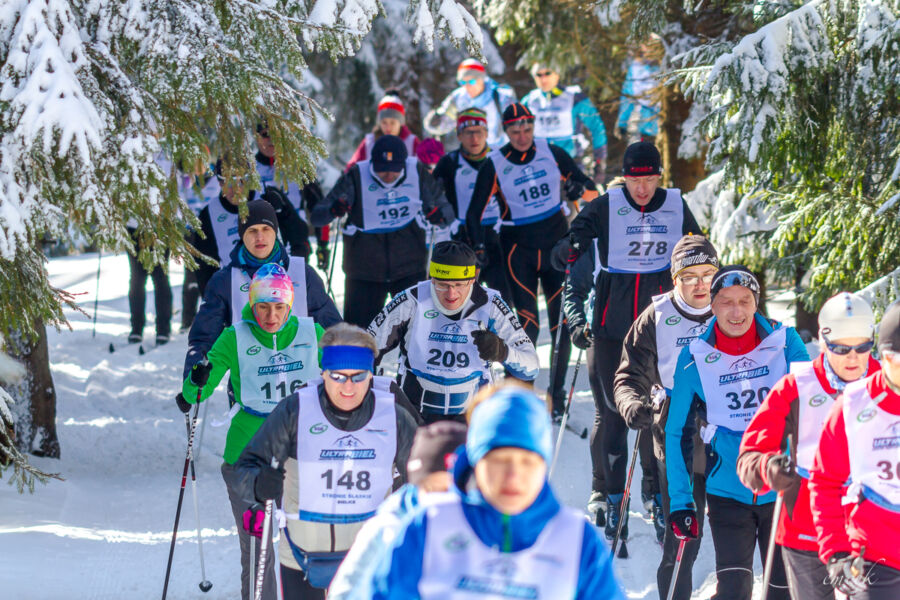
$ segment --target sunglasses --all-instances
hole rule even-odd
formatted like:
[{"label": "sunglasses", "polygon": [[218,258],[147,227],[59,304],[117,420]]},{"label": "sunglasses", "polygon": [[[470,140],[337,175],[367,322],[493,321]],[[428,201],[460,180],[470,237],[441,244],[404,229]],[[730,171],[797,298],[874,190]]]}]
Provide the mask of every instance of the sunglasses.
[{"label": "sunglasses", "polygon": [[535,77],[540,78],[549,77],[552,73],[552,71],[543,71],[535,73]]},{"label": "sunglasses", "polygon": [[371,373],[369,371],[365,371],[352,375],[347,375],[335,372],[329,371],[329,376],[331,380],[337,383],[342,384],[349,380],[354,383],[363,383]]},{"label": "sunglasses", "polygon": [[854,351],[858,354],[864,354],[870,352],[874,346],[874,340],[870,340],[854,346],[848,345],[831,343],[826,339],[825,341],[827,349],[832,353],[843,356],[848,354],[852,351]]},{"label": "sunglasses", "polygon": [[476,85],[479,80],[476,78],[470,78],[472,79],[461,80],[457,80],[458,85]]}]

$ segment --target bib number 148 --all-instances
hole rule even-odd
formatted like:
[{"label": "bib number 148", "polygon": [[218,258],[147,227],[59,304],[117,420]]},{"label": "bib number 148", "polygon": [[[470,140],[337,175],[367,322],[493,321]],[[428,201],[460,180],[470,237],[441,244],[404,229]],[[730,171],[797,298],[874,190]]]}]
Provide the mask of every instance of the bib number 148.
[{"label": "bib number 148", "polygon": [[364,491],[369,490],[371,486],[369,471],[359,471],[354,474],[353,470],[348,470],[339,476],[335,483],[333,470],[330,469],[321,474],[321,478],[326,480],[326,488],[330,490],[337,486],[344,487],[348,490],[357,489]]}]

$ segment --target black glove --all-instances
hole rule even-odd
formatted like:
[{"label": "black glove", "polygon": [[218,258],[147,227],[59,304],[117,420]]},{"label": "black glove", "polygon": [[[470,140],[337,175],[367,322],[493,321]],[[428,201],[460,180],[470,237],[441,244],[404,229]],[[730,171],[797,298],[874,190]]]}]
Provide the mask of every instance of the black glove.
[{"label": "black glove", "polygon": [[766,463],[766,478],[771,489],[777,491],[782,491],[791,487],[801,477],[796,472],[790,457],[784,454],[774,454],[769,457]]},{"label": "black glove", "polygon": [[473,248],[476,259],[476,265],[480,270],[488,266],[489,262],[486,249],[484,244],[479,244]]},{"label": "black glove", "polygon": [[640,402],[632,402],[624,408],[622,416],[625,421],[627,426],[631,429],[636,430],[646,429],[650,427],[652,423],[652,416],[649,407]]},{"label": "black glove", "polygon": [[551,264],[553,268],[559,271],[566,271],[567,267],[571,267],[581,255],[581,250],[579,244],[574,241],[574,235],[567,239],[560,240],[551,251]]},{"label": "black glove", "polygon": [[696,512],[688,509],[675,511],[670,514],[669,520],[669,524],[676,538],[680,540],[685,539],[696,539],[699,534],[699,527]]},{"label": "black glove", "polygon": [[339,218],[350,212],[351,206],[348,200],[344,198],[337,198],[331,205],[330,212],[334,218]]},{"label": "black glove", "polygon": [[591,328],[585,324],[583,325],[578,325],[571,328],[571,341],[578,349],[586,350],[591,347],[593,338]]},{"label": "black glove", "polygon": [[285,208],[289,207],[293,209],[288,198],[281,189],[271,186],[266,187],[266,188],[262,198],[271,204],[277,215],[281,215]]},{"label": "black glove", "polygon": [[443,212],[438,206],[435,206],[425,217],[427,221],[433,225],[439,226],[443,226],[447,225]]},{"label": "black glove", "polygon": [[330,250],[328,246],[323,244],[317,246],[316,252],[317,262],[318,268],[324,272],[329,267]]},{"label": "black glove", "polygon": [[484,329],[480,329],[472,332],[473,341],[478,349],[480,358],[486,361],[502,362],[507,358],[509,351],[507,346],[501,338],[491,331]]},{"label": "black glove", "polygon": [[829,576],[828,581],[836,590],[849,596],[865,591],[868,587],[866,579],[865,564],[860,557],[855,557],[846,552],[838,552],[829,558],[826,567]]},{"label": "black glove", "polygon": [[277,499],[282,496],[283,490],[284,469],[280,467],[276,469],[267,464],[261,467],[254,484],[254,491],[256,499],[261,502],[271,499]]},{"label": "black glove", "polygon": [[208,381],[212,366],[208,359],[204,357],[200,362],[194,364],[191,369],[190,376],[190,382],[195,386],[199,388],[205,386]]},{"label": "black glove", "polygon": [[190,412],[192,405],[186,401],[182,393],[178,393],[176,397],[176,404],[180,411],[186,414]]},{"label": "black glove", "polygon": [[565,182],[564,186],[567,199],[574,202],[581,199],[585,191],[585,187],[583,183],[570,176]]}]

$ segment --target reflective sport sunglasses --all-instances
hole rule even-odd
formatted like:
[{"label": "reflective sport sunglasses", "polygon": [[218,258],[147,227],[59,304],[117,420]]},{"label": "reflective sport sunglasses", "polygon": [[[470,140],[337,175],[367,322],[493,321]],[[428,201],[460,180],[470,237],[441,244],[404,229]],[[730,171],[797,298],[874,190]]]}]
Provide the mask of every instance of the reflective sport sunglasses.
[{"label": "reflective sport sunglasses", "polygon": [[329,371],[329,377],[335,382],[341,384],[345,383],[348,379],[354,383],[360,383],[364,382],[371,372],[367,371],[364,371],[350,376],[335,372]]},{"label": "reflective sport sunglasses", "polygon": [[470,78],[472,79],[461,80],[457,80],[458,85],[476,85],[479,79],[475,78]]},{"label": "reflective sport sunglasses", "polygon": [[854,346],[829,342],[826,337],[825,342],[827,349],[835,354],[843,356],[848,354],[852,351],[854,351],[858,354],[864,354],[870,352],[874,346],[874,340],[870,340]]},{"label": "reflective sport sunglasses", "polygon": [[543,71],[535,73],[535,77],[540,78],[548,77],[549,76],[554,72],[551,71]]}]

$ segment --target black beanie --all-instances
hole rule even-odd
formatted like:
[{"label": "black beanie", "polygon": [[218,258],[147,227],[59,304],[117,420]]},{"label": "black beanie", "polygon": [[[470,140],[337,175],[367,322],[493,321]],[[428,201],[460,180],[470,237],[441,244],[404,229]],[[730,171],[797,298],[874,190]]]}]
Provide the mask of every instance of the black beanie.
[{"label": "black beanie", "polygon": [[880,351],[900,352],[900,302],[895,302],[888,307],[881,319],[878,330],[878,347]]},{"label": "black beanie", "polygon": [[710,293],[713,300],[718,292],[725,288],[729,287],[738,286],[745,287],[753,293],[758,308],[760,293],[760,285],[754,274],[746,267],[742,265],[728,265],[720,269],[716,274],[711,284]]},{"label": "black beanie", "polygon": [[417,430],[410,452],[407,467],[408,482],[414,485],[418,485],[429,475],[433,473],[452,470],[456,450],[466,442],[466,426],[462,423],[450,421],[440,421]]},{"label": "black beanie", "polygon": [[640,176],[657,175],[661,174],[661,156],[655,145],[648,142],[637,142],[628,146],[625,152],[623,162],[623,175],[635,177]]},{"label": "black beanie", "polygon": [[716,249],[705,236],[689,234],[682,237],[676,244],[673,250],[671,260],[671,273],[673,278],[684,269],[699,265],[708,265],[718,269],[719,261]]},{"label": "black beanie", "polygon": [[465,243],[451,240],[437,243],[433,249],[429,271],[430,276],[435,279],[444,280],[463,280],[474,279],[476,275],[476,256],[473,250]]},{"label": "black beanie", "polygon": [[519,103],[512,103],[503,111],[502,120],[504,130],[514,123],[521,122],[533,122],[535,118],[532,112],[525,106]]},{"label": "black beanie", "polygon": [[242,241],[244,234],[249,227],[262,224],[271,227],[277,234],[278,228],[278,223],[276,213],[274,207],[266,200],[258,199],[247,202],[248,213],[247,218],[240,222],[238,226],[238,232]]}]

